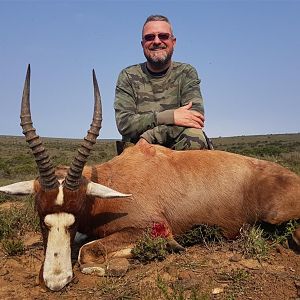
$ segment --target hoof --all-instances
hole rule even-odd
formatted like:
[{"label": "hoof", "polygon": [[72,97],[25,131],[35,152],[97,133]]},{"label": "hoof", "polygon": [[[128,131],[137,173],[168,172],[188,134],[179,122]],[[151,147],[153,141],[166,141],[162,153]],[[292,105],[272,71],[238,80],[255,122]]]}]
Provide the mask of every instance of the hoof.
[{"label": "hoof", "polygon": [[174,253],[179,253],[185,251],[186,249],[173,239],[172,239],[167,242],[168,250],[171,251],[176,252]]},{"label": "hoof", "polygon": [[300,228],[298,228],[293,232],[292,237],[294,241],[297,245],[299,248],[300,246]]}]

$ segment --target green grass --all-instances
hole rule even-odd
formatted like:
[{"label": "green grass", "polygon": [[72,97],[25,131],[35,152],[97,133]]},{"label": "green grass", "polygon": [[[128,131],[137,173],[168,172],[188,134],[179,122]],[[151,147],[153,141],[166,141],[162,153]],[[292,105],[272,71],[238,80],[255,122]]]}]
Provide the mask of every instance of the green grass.
[{"label": "green grass", "polygon": [[[38,175],[35,161],[33,155],[30,150],[23,137],[18,137],[0,136],[0,186],[12,183],[18,181],[34,179]],[[41,138],[55,166],[60,165],[70,165],[73,160],[82,141],[83,140],[77,139]],[[114,157],[116,154],[115,142],[111,141],[97,141],[93,148],[93,150],[88,160],[87,165],[104,162]],[[0,203],[11,199],[9,196],[0,196]]]},{"label": "green grass", "polygon": [[7,209],[0,210],[0,241],[7,239],[12,239],[17,238],[24,235],[25,232],[30,231],[39,231],[39,221],[36,213],[34,207],[34,201],[33,197],[29,197],[24,197],[23,201],[16,204],[13,204]]},{"label": "green grass", "polygon": [[14,256],[23,254],[26,250],[24,244],[23,238],[26,232],[34,231],[35,232],[39,231],[39,220],[35,211],[34,204],[34,199],[30,196],[22,197],[23,202],[22,200],[14,204],[12,204],[9,208],[0,210],[0,243],[5,254],[10,256]]},{"label": "green grass", "polygon": [[23,240],[19,238],[16,238],[12,239],[6,239],[2,240],[2,247],[6,255],[11,256],[16,256],[24,254],[25,250],[25,248]]}]

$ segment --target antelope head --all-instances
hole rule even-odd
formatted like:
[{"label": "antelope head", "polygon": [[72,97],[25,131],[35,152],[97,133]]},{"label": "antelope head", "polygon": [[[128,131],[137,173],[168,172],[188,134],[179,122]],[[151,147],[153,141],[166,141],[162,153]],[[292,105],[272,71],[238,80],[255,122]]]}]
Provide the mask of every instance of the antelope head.
[{"label": "antelope head", "polygon": [[34,194],[37,211],[39,216],[44,245],[45,258],[40,273],[40,281],[53,291],[57,291],[61,289],[72,280],[73,274],[71,260],[71,245],[74,239],[80,215],[84,208],[87,195],[104,198],[117,197],[126,197],[131,195],[121,193],[99,184],[89,181],[82,176],[82,171],[99,134],[102,120],[102,114],[101,99],[98,85],[94,69],[93,73],[94,97],[94,110],[92,123],[70,167],[65,173],[58,176],[49,156],[40,138],[37,134],[32,122],[30,108],[30,64],[27,71],[23,93],[20,118],[21,118],[21,125],[28,144],[31,149],[35,159],[39,173],[39,177],[34,180],[22,182],[0,187],[0,192],[16,195],[23,195]]}]

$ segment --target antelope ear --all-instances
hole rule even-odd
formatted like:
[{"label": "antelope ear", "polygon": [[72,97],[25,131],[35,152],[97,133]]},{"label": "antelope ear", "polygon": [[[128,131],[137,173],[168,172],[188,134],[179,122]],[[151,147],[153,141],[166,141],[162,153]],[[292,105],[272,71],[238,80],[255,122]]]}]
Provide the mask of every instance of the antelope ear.
[{"label": "antelope ear", "polygon": [[31,180],[29,181],[25,181],[12,184],[0,187],[0,192],[13,195],[26,195],[33,194],[35,193],[34,188],[34,184],[35,180]]},{"label": "antelope ear", "polygon": [[103,185],[92,182],[89,182],[87,186],[87,190],[86,194],[89,195],[104,198],[126,197],[130,197],[132,195],[130,194],[124,194],[109,188]]}]

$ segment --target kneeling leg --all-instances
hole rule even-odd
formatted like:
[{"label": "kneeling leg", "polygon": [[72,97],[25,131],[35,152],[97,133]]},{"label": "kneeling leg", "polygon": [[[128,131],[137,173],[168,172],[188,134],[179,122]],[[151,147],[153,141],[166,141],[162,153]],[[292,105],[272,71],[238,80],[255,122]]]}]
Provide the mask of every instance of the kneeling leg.
[{"label": "kneeling leg", "polygon": [[128,268],[129,264],[127,259],[132,257],[131,251],[134,245],[135,240],[134,236],[138,237],[136,232],[134,235],[131,231],[125,232],[124,231],[112,234],[104,238],[93,241],[86,244],[82,246],[79,252],[78,259],[81,271],[86,274],[97,274],[98,276],[111,275],[120,276],[125,274]]}]

